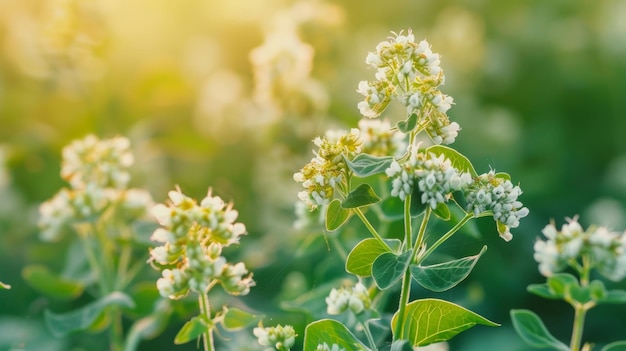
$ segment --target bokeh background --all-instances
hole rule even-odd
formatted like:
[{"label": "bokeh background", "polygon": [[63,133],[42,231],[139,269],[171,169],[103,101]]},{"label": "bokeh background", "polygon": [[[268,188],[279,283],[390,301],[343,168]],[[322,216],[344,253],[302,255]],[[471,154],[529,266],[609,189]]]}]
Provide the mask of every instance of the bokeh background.
[{"label": "bokeh background", "polygon": [[[449,115],[463,127],[454,146],[472,160],[479,173],[493,169],[509,172],[525,191],[521,199],[531,211],[508,244],[498,238],[491,219],[477,220],[482,238],[465,236],[448,244],[451,251],[488,244],[489,248],[468,280],[452,291],[434,295],[460,303],[503,325],[496,329],[477,327],[462,334],[450,343],[451,350],[526,350],[510,325],[510,308],[529,308],[538,312],[558,338],[568,340],[573,314],[568,305],[537,299],[525,291],[527,284],[543,282],[532,256],[532,245],[551,218],[560,226],[566,216],[580,215],[582,225],[596,223],[622,232],[626,227],[626,21],[626,2],[619,0],[575,1],[571,0],[525,1],[469,0],[460,1],[252,0],[208,1],[122,0],[0,0],[0,280],[13,286],[11,290],[0,291],[0,350],[98,350],[98,338],[51,339],[42,325],[42,310],[56,303],[41,296],[22,281],[21,269],[32,262],[54,265],[66,255],[62,244],[42,243],[37,234],[37,206],[66,184],[59,177],[61,148],[72,140],[92,133],[102,137],[121,135],[130,137],[136,158],[132,185],[147,189],[158,202],[177,184],[189,195],[201,198],[210,186],[217,195],[233,201],[250,233],[234,255],[254,270],[257,286],[243,301],[247,306],[273,317],[264,324],[291,323],[302,329],[307,318],[280,303],[302,297],[329,280],[347,278],[338,257],[327,247],[322,231],[294,230],[294,204],[299,186],[290,178],[311,158],[312,139],[330,128],[353,128],[359,120],[357,82],[373,76],[364,63],[365,55],[391,32],[411,28],[417,39],[426,38],[440,55],[447,80],[442,90],[456,99]],[[626,310],[622,305],[595,308],[588,317],[585,339],[600,344],[625,338]],[[173,346],[171,340],[184,319],[179,318],[162,335],[141,345],[144,350],[194,350],[196,345]],[[402,119],[402,110],[388,110],[386,118]],[[252,337],[237,338],[253,344]],[[428,295],[417,290],[415,297]]]}]

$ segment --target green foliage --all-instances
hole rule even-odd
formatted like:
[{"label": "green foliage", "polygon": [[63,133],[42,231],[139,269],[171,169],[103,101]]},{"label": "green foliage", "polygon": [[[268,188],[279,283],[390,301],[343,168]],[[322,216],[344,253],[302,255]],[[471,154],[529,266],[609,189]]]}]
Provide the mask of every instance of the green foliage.
[{"label": "green foliage", "polygon": [[442,263],[426,266],[414,264],[410,266],[411,275],[421,286],[432,291],[439,292],[445,291],[452,288],[461,282],[470,274],[478,260],[487,249],[484,245],[480,252],[475,255]]},{"label": "green foliage", "polygon": [[130,297],[120,292],[114,292],[80,308],[63,314],[59,314],[46,310],[44,314],[45,320],[48,327],[52,334],[56,336],[64,336],[73,332],[87,329],[94,325],[102,315],[108,308],[117,306],[120,307],[133,308],[135,304]]},{"label": "green foliage", "polygon": [[470,173],[474,178],[478,175],[469,159],[459,152],[447,146],[441,145],[434,145],[426,149],[426,152],[429,153],[434,154],[438,156],[442,155],[450,160],[452,164],[452,166],[461,171]]},{"label": "green foliage", "polygon": [[321,319],[323,320],[316,321],[308,325],[305,330],[304,343],[303,351],[315,351],[318,345],[325,343],[329,345],[336,344],[347,351],[360,351],[367,350],[366,346],[359,341],[345,325],[337,321],[329,319]]},{"label": "green foliage", "polygon": [[[413,346],[424,346],[429,344],[448,340],[460,333],[476,325],[482,325],[494,327],[499,325],[479,315],[453,303],[447,301],[435,299],[424,299],[414,301],[408,304],[404,314],[405,323],[401,332],[405,339],[409,340]],[[392,321],[394,331],[399,315],[395,314]]]},{"label": "green foliage", "polygon": [[24,268],[22,272],[23,279],[32,287],[39,292],[48,296],[61,299],[72,299],[81,295],[85,287],[81,283],[65,279],[55,275],[45,266],[39,265],[31,265]]},{"label": "green foliage", "polygon": [[591,282],[586,286],[581,286],[577,278],[571,274],[567,273],[559,273],[547,278],[546,284],[532,284],[528,286],[528,291],[539,296],[550,299],[559,299],[567,301],[573,304],[584,304],[590,302],[597,304],[604,304],[613,303],[615,304],[626,303],[626,291],[620,290],[607,290],[603,282],[599,280],[595,280]]},{"label": "green foliage", "polygon": [[352,160],[345,159],[346,163],[352,172],[357,176],[362,178],[377,174],[384,173],[385,169],[387,169],[394,159],[390,156],[379,157],[367,154],[359,154]]},{"label": "green foliage", "polygon": [[258,323],[263,317],[262,315],[256,315],[238,308],[234,307],[224,307],[225,313],[224,311],[223,317],[222,324],[227,330],[234,331],[249,327]]},{"label": "green foliage", "polygon": [[368,184],[365,183],[360,185],[355,189],[348,194],[341,204],[341,208],[348,209],[356,208],[373,204],[379,202],[381,199],[375,192],[372,187]]},{"label": "green foliage", "polygon": [[557,339],[549,332],[540,318],[534,312],[526,310],[511,310],[511,316],[514,328],[526,343],[536,348],[549,348],[561,351],[568,351],[569,347]]},{"label": "green foliage", "polygon": [[326,230],[331,232],[336,230],[342,226],[348,219],[350,215],[350,210],[343,208],[340,200],[334,199],[328,206],[326,210],[325,222]]},{"label": "green foliage", "polygon": [[[380,243],[380,241],[374,238],[365,238],[355,246],[349,254],[346,260],[346,272],[363,277],[368,277],[372,275],[372,266],[374,261],[383,253],[390,252],[388,248]],[[391,247],[394,252],[398,250],[401,244],[400,240],[394,239],[386,239],[385,241],[389,247]]]},{"label": "green foliage", "polygon": [[416,128],[418,120],[418,115],[415,113],[413,113],[409,115],[407,119],[403,121],[399,121],[396,126],[397,126],[398,130],[399,130],[404,133],[408,133],[412,131]]},{"label": "green foliage", "polygon": [[386,252],[378,256],[374,261],[372,265],[372,276],[377,286],[383,290],[388,289],[398,283],[405,273],[411,261],[413,253],[411,249],[399,255],[391,252]]},{"label": "green foliage", "polygon": [[183,325],[175,337],[174,343],[178,345],[186,343],[195,340],[201,336],[212,328],[211,322],[207,321],[204,315],[200,315],[192,318]]}]

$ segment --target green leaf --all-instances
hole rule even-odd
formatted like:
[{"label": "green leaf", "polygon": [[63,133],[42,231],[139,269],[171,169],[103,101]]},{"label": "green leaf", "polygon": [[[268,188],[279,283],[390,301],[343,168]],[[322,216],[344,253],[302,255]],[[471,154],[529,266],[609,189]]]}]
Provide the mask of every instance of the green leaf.
[{"label": "green leaf", "polygon": [[345,159],[346,163],[356,176],[363,178],[372,175],[382,173],[390,166],[394,159],[390,156],[382,157],[373,156],[368,154],[358,154],[352,161]]},{"label": "green leaf", "polygon": [[350,215],[350,210],[342,208],[340,200],[334,199],[327,207],[325,220],[326,230],[330,232],[336,230],[344,224],[348,219]]},{"label": "green leaf", "polygon": [[175,337],[174,344],[180,345],[191,341],[195,340],[211,328],[211,324],[208,322],[204,316],[196,316],[187,321],[179,331]]},{"label": "green leaf", "polygon": [[400,256],[390,252],[386,252],[378,256],[374,261],[372,265],[372,275],[375,282],[378,287],[383,290],[387,289],[391,287],[400,280],[407,269],[412,258],[413,250],[409,250],[401,255]]},{"label": "green leaf", "polygon": [[498,178],[511,181],[512,179],[510,175],[508,173],[504,172],[498,172],[493,176],[496,178]]},{"label": "green leaf", "polygon": [[417,127],[418,116],[416,113],[412,113],[407,119],[403,121],[399,121],[397,124],[397,128],[403,133],[408,133],[415,129],[416,125]]},{"label": "green leaf", "polygon": [[412,217],[414,217],[418,216],[424,212],[429,205],[422,203],[421,198],[421,193],[419,189],[419,187],[415,186],[412,192],[411,196],[410,209],[410,213]]},{"label": "green leaf", "polygon": [[364,184],[360,185],[346,196],[344,200],[341,204],[341,208],[347,209],[356,208],[376,203],[382,199],[377,195],[369,184]]},{"label": "green leaf", "polygon": [[162,332],[166,328],[171,311],[170,304],[168,299],[160,299],[155,305],[154,311],[145,317],[142,318],[133,323],[128,333],[123,351],[136,351],[141,341],[154,338]]},{"label": "green leaf", "polygon": [[[371,276],[372,266],[377,257],[386,252],[391,252],[388,247],[386,247],[380,243],[381,242],[374,238],[366,238],[356,245],[349,254],[346,260],[346,271],[350,273],[363,277],[367,277]],[[397,250],[401,246],[401,241],[397,239],[386,239],[385,241],[393,250]]]},{"label": "green leaf", "polygon": [[64,279],[55,275],[42,265],[32,265],[25,267],[22,271],[22,278],[33,288],[43,294],[51,297],[63,299],[64,298],[68,299],[75,298],[81,295],[85,287],[80,283]]},{"label": "green leaf", "polygon": [[532,284],[527,287],[527,291],[534,294],[544,298],[551,299],[561,299],[561,297],[557,295],[549,288],[547,284]]},{"label": "green leaf", "polygon": [[474,168],[469,159],[454,149],[446,146],[440,145],[434,145],[426,149],[426,152],[433,154],[437,156],[443,155],[450,160],[453,167],[462,172],[466,172],[470,173],[474,177],[478,176]]},{"label": "green leaf", "polygon": [[258,315],[250,313],[246,311],[233,307],[224,308],[226,311],[223,319],[222,324],[227,330],[234,331],[242,329],[258,323],[263,317],[262,315]]},{"label": "green leaf", "polygon": [[562,299],[569,295],[572,286],[579,286],[577,278],[571,274],[567,273],[557,273],[547,279],[547,285],[550,290],[555,297]]},{"label": "green leaf", "polygon": [[522,339],[529,345],[536,348],[549,348],[561,351],[568,351],[569,347],[557,339],[549,332],[540,318],[534,312],[527,310],[511,310],[511,318],[515,329]]},{"label": "green leaf", "polygon": [[411,265],[410,268],[412,277],[423,287],[432,291],[439,292],[445,291],[457,285],[468,276],[483,253],[487,250],[487,246],[483,246],[480,252],[476,255],[463,258],[442,263],[427,266],[415,265]]},{"label": "green leaf", "polygon": [[9,289],[12,287],[8,284],[6,284],[0,281],[0,289]]},{"label": "green leaf", "polygon": [[618,342],[614,342],[607,345],[602,348],[601,351],[626,351],[626,341],[616,341]]},{"label": "green leaf", "polygon": [[447,204],[443,203],[439,203],[435,209],[433,210],[433,214],[434,214],[441,219],[445,221],[446,221],[450,220],[451,216],[451,212]]},{"label": "green leaf", "polygon": [[[477,314],[451,302],[435,299],[423,299],[414,301],[408,304],[404,312],[404,321],[403,332],[404,338],[409,340],[413,346],[424,346],[433,343],[445,341],[449,340],[458,334],[478,324],[495,327],[500,325]],[[392,320],[392,330],[396,330],[395,326],[398,320],[398,313],[396,313]]]},{"label": "green leaf", "polygon": [[114,306],[119,306],[129,308],[133,308],[135,304],[131,298],[125,294],[120,292],[114,292],[108,295],[86,305],[78,309],[67,313],[61,314],[54,313],[49,310],[45,310],[44,315],[45,321],[49,329],[53,335],[59,337],[64,336],[72,332],[87,329],[97,322],[100,315],[104,312],[107,307]]},{"label": "green leaf", "polygon": [[347,351],[360,351],[367,350],[364,344],[360,341],[349,331],[345,325],[337,321],[329,319],[322,319],[308,325],[305,330],[303,351],[315,351],[318,345],[325,343],[330,346],[336,344]]}]

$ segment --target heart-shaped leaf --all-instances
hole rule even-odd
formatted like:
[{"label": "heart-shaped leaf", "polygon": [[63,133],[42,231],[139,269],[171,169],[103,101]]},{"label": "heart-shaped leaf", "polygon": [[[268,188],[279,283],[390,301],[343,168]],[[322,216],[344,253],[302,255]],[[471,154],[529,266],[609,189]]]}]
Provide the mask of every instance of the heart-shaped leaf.
[{"label": "heart-shaped leaf", "polygon": [[390,252],[386,252],[378,256],[374,261],[372,265],[372,276],[377,286],[383,290],[390,288],[400,280],[407,269],[412,258],[413,250],[409,250],[401,255],[400,256]]},{"label": "heart-shaped leaf", "polygon": [[67,313],[61,314],[54,313],[48,310],[44,312],[45,321],[52,334],[59,337],[64,336],[72,332],[87,329],[97,322],[99,317],[108,306],[119,306],[129,308],[134,308],[134,303],[130,297],[123,293],[119,292],[114,292],[80,308]]},{"label": "heart-shaped leaf", "polygon": [[341,227],[348,219],[350,215],[350,210],[341,207],[341,200],[335,199],[327,206],[325,221],[326,230],[330,232],[334,231]]},{"label": "heart-shaped leaf", "polygon": [[374,238],[366,238],[357,244],[351,251],[346,260],[346,271],[350,273],[363,277],[367,277],[371,276],[372,266],[377,257],[386,252],[392,252],[388,249],[390,248],[395,251],[400,247],[401,241],[397,239],[385,239],[385,241],[389,247],[384,246],[380,241]]},{"label": "heart-shaped leaf", "polygon": [[397,122],[397,126],[398,130],[404,133],[408,133],[415,129],[416,125],[417,127],[418,116],[416,113],[412,113],[406,120]]},{"label": "heart-shaped leaf", "polygon": [[569,347],[557,339],[549,332],[540,318],[534,312],[527,310],[511,310],[511,316],[514,328],[520,336],[527,344],[536,348],[548,348],[563,351],[568,351]]},{"label": "heart-shaped leaf", "polygon": [[[403,338],[408,340],[414,346],[423,346],[438,342],[449,340],[458,334],[478,324],[482,325],[495,327],[500,325],[477,314],[451,302],[435,299],[423,299],[414,301],[408,304],[404,312],[404,325],[402,326]],[[395,326],[398,321],[398,313],[396,313],[392,320],[392,330],[396,330]]]},{"label": "heart-shaped leaf", "polygon": [[318,345],[326,343],[325,344],[331,347],[334,343],[341,349],[348,351],[362,351],[367,349],[363,343],[359,340],[349,331],[345,325],[337,321],[329,319],[322,319],[308,325],[305,330],[304,341],[304,351],[315,351]]},{"label": "heart-shaped leaf", "polygon": [[382,157],[373,156],[368,154],[359,154],[352,160],[345,159],[346,163],[356,176],[363,178],[372,175],[382,173],[390,166],[394,159],[390,156]]},{"label": "heart-shaped leaf", "polygon": [[480,252],[476,255],[471,256],[442,263],[427,266],[415,265],[411,265],[410,268],[412,277],[422,286],[427,289],[437,292],[445,291],[455,286],[468,276],[481,256],[486,250],[488,246],[483,246]]},{"label": "heart-shaped leaf", "polygon": [[356,208],[376,203],[381,200],[369,184],[363,184],[360,185],[346,196],[344,200],[341,204],[341,208],[347,209]]},{"label": "heart-shaped leaf", "polygon": [[174,344],[183,344],[195,340],[210,329],[211,325],[204,316],[196,316],[187,321],[179,331],[175,337]]}]

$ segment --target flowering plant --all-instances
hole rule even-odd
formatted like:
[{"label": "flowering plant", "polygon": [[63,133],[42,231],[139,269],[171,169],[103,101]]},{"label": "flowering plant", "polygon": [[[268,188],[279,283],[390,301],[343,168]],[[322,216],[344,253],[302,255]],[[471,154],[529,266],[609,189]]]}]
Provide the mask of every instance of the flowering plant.
[{"label": "flowering plant", "polygon": [[[539,272],[548,278],[545,284],[530,284],[527,291],[544,298],[565,301],[573,307],[575,312],[572,334],[569,346],[555,338],[547,329],[539,316],[528,310],[512,310],[511,315],[514,327],[525,342],[534,347],[568,351],[591,350],[594,345],[587,343],[582,346],[582,340],[585,318],[588,311],[600,304],[626,303],[626,291],[617,289],[608,291],[601,279],[591,279],[593,270],[610,281],[618,282],[626,278],[626,233],[614,233],[603,227],[590,227],[585,231],[575,218],[571,219],[558,230],[553,222],[547,225],[542,232],[546,240],[538,239],[534,247],[534,258],[539,264]],[[603,347],[601,351],[610,351],[623,350],[626,346],[626,341],[617,341]],[[569,268],[574,274],[563,272]]]},{"label": "flowering plant", "polygon": [[[141,227],[149,227],[148,210],[152,205],[152,199],[147,191],[128,187],[130,179],[129,167],[134,163],[129,140],[123,137],[116,137],[102,140],[93,135],[89,135],[83,139],[74,141],[63,149],[61,177],[69,183],[69,188],[62,188],[49,200],[41,204],[39,222],[42,239],[49,242],[60,241],[70,233],[75,234],[69,248],[68,259],[62,273],[58,275],[42,265],[30,265],[23,270],[24,279],[35,289],[48,296],[59,299],[76,299],[84,294],[92,296],[95,300],[82,307],[65,313],[58,313],[46,310],[45,319],[52,334],[56,336],[65,336],[76,331],[96,331],[109,327],[111,350],[131,349],[142,333],[150,334],[144,327],[133,328],[125,342],[122,320],[123,311],[130,312],[136,308],[136,303],[131,296],[131,287],[137,287],[140,283],[136,278],[145,266],[145,250],[146,240],[137,234]],[[162,326],[167,307],[160,305],[155,308],[155,313],[162,318],[155,319],[151,327],[157,330]]]},{"label": "flowering plant", "polygon": [[[518,199],[522,189],[512,183],[508,174],[492,171],[479,175],[469,160],[458,151],[442,144],[453,144],[460,129],[458,123],[450,121],[447,112],[453,104],[453,99],[439,90],[445,80],[439,57],[425,40],[416,44],[413,33],[399,33],[382,42],[366,57],[366,63],[376,71],[374,80],[359,82],[357,91],[365,97],[357,106],[364,117],[358,127],[347,132],[331,131],[315,139],[314,158],[293,176],[305,188],[297,196],[310,210],[322,214],[327,232],[341,230],[352,215],[358,217],[370,235],[355,245],[347,256],[345,266],[347,272],[357,277],[356,285],[332,289],[326,300],[328,315],[338,315],[348,311],[356,318],[346,324],[334,319],[322,319],[307,325],[304,336],[304,350],[377,350],[385,345],[391,333],[391,350],[406,350],[448,340],[463,331],[477,324],[493,326],[497,324],[456,304],[440,299],[411,300],[412,281],[416,282],[424,288],[437,292],[445,291],[455,286],[467,277],[487,247],[474,255],[442,262],[432,262],[434,251],[472,219],[485,216],[493,216],[499,235],[507,241],[511,240],[510,228],[516,228],[528,211]],[[392,127],[388,120],[377,120],[394,99],[406,108],[407,117]],[[397,311],[391,317],[378,312],[382,304],[400,288]],[[402,221],[403,234],[399,239],[384,231],[394,221]],[[429,223],[441,222],[448,228],[441,233]]]}]

